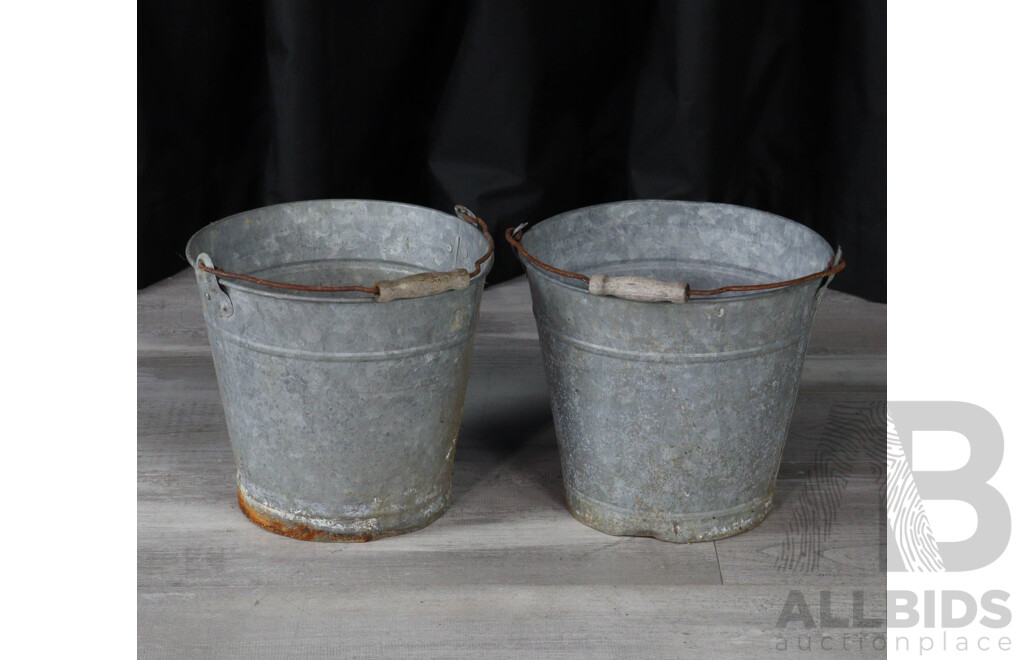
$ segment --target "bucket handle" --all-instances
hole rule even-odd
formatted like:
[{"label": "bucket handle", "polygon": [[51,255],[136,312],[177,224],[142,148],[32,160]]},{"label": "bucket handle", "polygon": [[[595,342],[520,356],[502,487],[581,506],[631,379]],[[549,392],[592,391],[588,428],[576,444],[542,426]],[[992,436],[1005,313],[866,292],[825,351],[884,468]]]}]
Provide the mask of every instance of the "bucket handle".
[{"label": "bucket handle", "polygon": [[587,283],[589,294],[611,296],[629,300],[643,302],[684,302],[695,296],[712,296],[730,292],[741,292],[773,290],[821,278],[827,278],[821,288],[826,287],[835,275],[847,265],[841,257],[841,247],[823,270],[795,279],[755,285],[735,285],[706,290],[691,289],[686,282],[671,282],[639,276],[610,276],[599,274],[589,276],[556,268],[541,261],[527,252],[520,242],[523,229],[530,223],[524,223],[505,231],[505,239],[525,260],[546,271],[566,277],[580,280]]},{"label": "bucket handle", "polygon": [[482,265],[494,254],[494,243],[485,222],[464,206],[455,205],[455,213],[460,219],[479,228],[488,242],[488,249],[482,257],[476,260],[472,271],[468,271],[464,268],[459,268],[446,272],[425,272],[394,279],[377,281],[373,287],[351,285],[347,286],[322,286],[302,285],[273,281],[242,274],[225,271],[214,266],[208,255],[204,254],[202,259],[197,259],[196,270],[216,278],[231,279],[283,290],[307,292],[359,292],[372,294],[377,302],[388,302],[394,300],[424,297],[441,293],[450,290],[459,290],[468,287],[471,279],[481,272]]},{"label": "bucket handle", "polygon": [[[831,283],[836,273],[832,273],[825,278],[815,295],[815,304],[818,304],[823,296],[827,288]],[[837,245],[836,251],[833,258],[833,261],[837,261],[845,265],[845,263],[842,259],[842,247]],[[828,263],[831,265],[832,261]]]}]

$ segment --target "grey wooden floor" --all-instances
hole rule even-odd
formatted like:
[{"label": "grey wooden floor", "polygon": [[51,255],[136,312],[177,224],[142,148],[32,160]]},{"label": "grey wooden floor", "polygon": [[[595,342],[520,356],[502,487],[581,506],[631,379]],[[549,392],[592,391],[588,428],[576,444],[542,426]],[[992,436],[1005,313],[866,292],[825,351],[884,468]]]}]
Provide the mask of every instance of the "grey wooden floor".
[{"label": "grey wooden floor", "polygon": [[[527,286],[523,278],[489,288],[485,293],[456,464],[452,508],[424,531],[364,544],[313,544],[271,534],[250,523],[238,509],[232,459],[194,277],[186,271],[138,293],[138,641],[140,657],[618,657],[880,657],[881,622],[885,611],[884,534],[885,306],[830,291],[818,313],[779,479],[774,512],[756,529],[722,541],[688,545],[604,535],[575,521],[564,507],[558,460]],[[833,617],[848,621],[822,626],[822,601]],[[815,625],[808,630],[799,616],[803,602]],[[794,620],[778,628],[787,600]]]}]

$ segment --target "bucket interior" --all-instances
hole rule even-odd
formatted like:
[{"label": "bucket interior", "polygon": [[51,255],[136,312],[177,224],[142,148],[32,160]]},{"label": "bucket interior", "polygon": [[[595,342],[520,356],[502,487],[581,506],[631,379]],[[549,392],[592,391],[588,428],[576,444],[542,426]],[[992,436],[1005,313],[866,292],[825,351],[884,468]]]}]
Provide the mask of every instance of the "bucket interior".
[{"label": "bucket interior", "polygon": [[[430,271],[449,271],[460,267],[472,271],[475,263],[487,250],[486,240],[478,228],[451,215],[423,207],[388,202],[357,200],[318,200],[275,205],[234,215],[207,226],[192,237],[186,249],[187,260],[194,266],[197,255],[206,252],[218,269],[291,284],[322,286],[373,286],[377,281]],[[365,299],[357,293],[297,293],[302,296]],[[271,289],[246,282],[230,281],[232,286],[267,291]]]},{"label": "bucket interior", "polygon": [[[571,211],[544,221],[523,234],[522,245],[536,258],[557,268],[589,275],[601,274],[613,276],[634,275],[687,283],[694,289],[714,289],[723,286],[761,284],[798,278],[825,269],[834,252],[817,233],[798,223],[772,214],[737,206],[707,203],[651,200],[613,203]],[[732,296],[751,295],[733,292]]]}]

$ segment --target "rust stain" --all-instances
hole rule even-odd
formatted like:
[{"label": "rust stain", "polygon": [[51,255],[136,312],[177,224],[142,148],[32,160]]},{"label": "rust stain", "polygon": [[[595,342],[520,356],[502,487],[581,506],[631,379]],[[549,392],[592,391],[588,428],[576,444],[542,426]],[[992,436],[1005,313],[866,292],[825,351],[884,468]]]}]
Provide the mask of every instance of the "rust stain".
[{"label": "rust stain", "polygon": [[249,507],[240,490],[238,496],[239,505],[243,513],[254,523],[268,531],[285,536],[306,541],[331,542],[366,542],[390,535],[386,533],[375,535],[368,532],[360,534],[348,534],[324,531],[288,521],[284,521],[269,517]]}]

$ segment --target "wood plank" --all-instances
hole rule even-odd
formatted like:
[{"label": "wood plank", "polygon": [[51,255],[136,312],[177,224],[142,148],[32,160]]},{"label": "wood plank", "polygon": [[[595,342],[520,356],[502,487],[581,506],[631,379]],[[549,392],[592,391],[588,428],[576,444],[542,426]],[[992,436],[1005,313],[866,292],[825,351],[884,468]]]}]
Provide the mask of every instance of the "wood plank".
[{"label": "wood plank", "polygon": [[779,478],[812,478],[816,471],[828,474],[854,474],[876,477],[885,473],[885,400],[877,395],[824,394],[813,392],[801,392],[798,397],[783,454]]},{"label": "wood plank", "polygon": [[[884,631],[875,620],[865,628],[819,628],[821,590],[830,593],[834,615],[850,619],[855,614],[854,589],[807,585],[798,588],[817,625],[807,631],[796,621],[777,627],[791,589],[785,586],[723,587],[636,585],[574,586],[442,586],[431,588],[399,588],[385,586],[359,590],[339,589],[326,580],[317,587],[265,587],[142,589],[139,595],[139,656],[144,659],[192,657],[213,658],[369,657],[448,658],[513,657],[539,658],[652,658],[713,657],[720,660],[773,657],[785,642],[788,654],[819,658],[884,657]],[[880,619],[885,613],[885,585],[875,585],[862,590],[864,617]],[[809,644],[811,652],[797,650],[797,645]]]},{"label": "wood plank", "polygon": [[885,356],[887,344],[886,305],[867,301],[854,295],[829,290],[823,297],[813,323],[807,352],[809,356]]},{"label": "wood plank", "polygon": [[861,475],[848,476],[839,486],[830,486],[813,479],[780,479],[777,483],[774,510],[761,525],[745,533],[716,542],[724,585],[784,585],[825,584],[854,585],[859,588],[886,584],[885,555],[884,481]]},{"label": "wood plank", "polygon": [[137,351],[140,356],[163,352],[201,353],[210,351],[196,280],[192,270],[188,269],[139,291],[137,295]]}]

